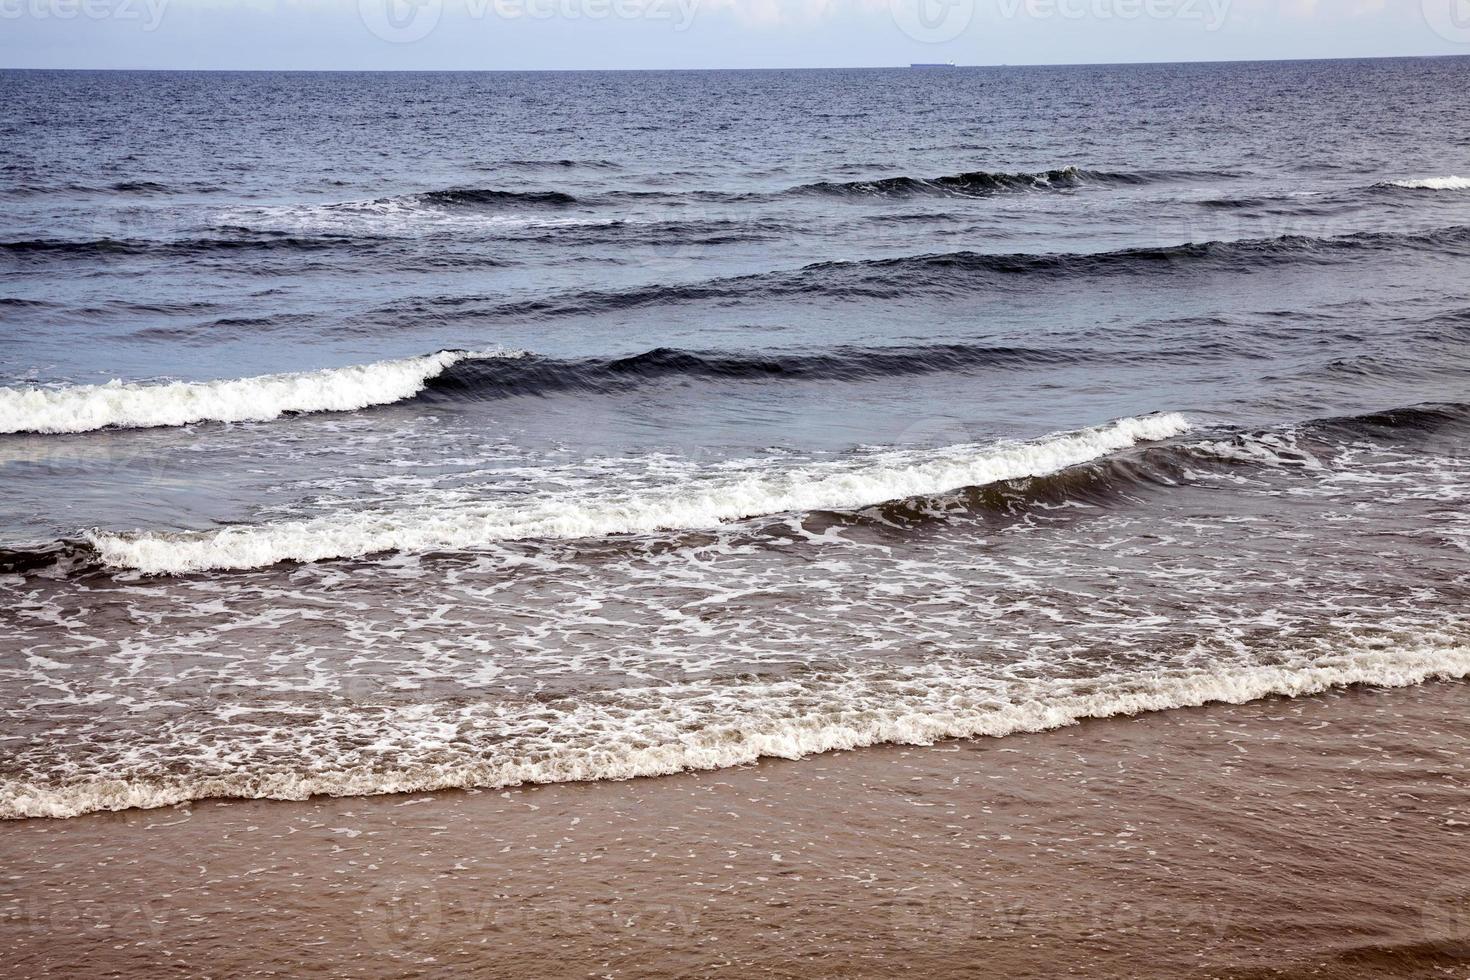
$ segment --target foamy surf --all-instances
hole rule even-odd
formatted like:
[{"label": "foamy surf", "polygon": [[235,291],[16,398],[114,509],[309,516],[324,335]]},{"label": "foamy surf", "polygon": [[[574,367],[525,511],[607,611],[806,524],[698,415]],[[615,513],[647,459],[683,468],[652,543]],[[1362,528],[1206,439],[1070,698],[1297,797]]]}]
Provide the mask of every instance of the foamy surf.
[{"label": "foamy surf", "polygon": [[514,352],[441,351],[433,354],[332,369],[203,382],[141,383],[110,382],[106,384],[52,388],[0,388],[0,433],[78,433],[111,427],[136,428],[179,426],[209,421],[224,422],[268,421],[289,413],[339,412],[392,403],[415,395],[430,380],[455,363],[468,359],[521,356]]},{"label": "foamy surf", "polygon": [[1169,413],[1117,420],[1108,424],[1033,441],[882,452],[851,459],[785,468],[764,461],[683,473],[652,488],[628,490],[589,488],[479,501],[459,490],[432,503],[385,509],[331,512],[311,518],[267,524],[232,526],[206,532],[88,532],[88,540],[106,565],[151,573],[174,574],[216,569],[245,569],[289,561],[307,562],[387,552],[470,548],[506,540],[587,538],[618,534],[707,528],[754,516],[818,510],[850,510],[889,501],[1050,473],[1144,442],[1176,436],[1191,428],[1183,414]]},{"label": "foamy surf", "polygon": [[[507,213],[495,208],[468,206],[454,202],[455,191],[444,191],[377,199],[319,204],[280,205],[225,209],[217,214],[215,225],[223,229],[246,229],[257,232],[292,234],[398,235],[436,231],[453,232],[476,231],[491,233],[534,229],[608,225],[611,217],[578,217],[536,213],[536,208],[546,209],[548,194],[504,195],[500,207],[522,207]],[[564,204],[574,203],[569,197]]]},{"label": "foamy surf", "polygon": [[1470,190],[1470,178],[1455,176],[1445,176],[1416,179],[1408,179],[1387,181],[1382,186],[1394,187],[1402,189],[1423,190],[1455,191]]},{"label": "foamy surf", "polygon": [[[649,695],[633,708],[585,702],[547,723],[547,707],[539,702],[519,714],[502,706],[422,705],[331,711],[284,732],[263,732],[259,769],[244,757],[232,766],[220,754],[232,748],[211,739],[212,772],[162,773],[156,764],[137,774],[52,782],[0,781],[0,819],[73,817],[87,812],[159,807],[210,798],[302,800],[316,795],[359,796],[589,780],[618,780],[745,765],[765,757],[789,759],[886,743],[926,745],[950,738],[995,737],[1061,728],[1081,721],[1221,703],[1239,704],[1271,696],[1298,697],[1356,684],[1395,687],[1470,676],[1470,647],[1427,645],[1419,648],[1375,647],[1283,665],[1241,665],[1164,673],[1004,684],[982,674],[948,674],[919,667],[900,677],[751,685],[731,690],[718,705],[668,689],[626,693]],[[274,761],[287,744],[315,746],[322,755],[299,758],[287,768]],[[488,732],[485,742],[462,741],[462,733]],[[537,735],[517,741],[521,726]]]}]

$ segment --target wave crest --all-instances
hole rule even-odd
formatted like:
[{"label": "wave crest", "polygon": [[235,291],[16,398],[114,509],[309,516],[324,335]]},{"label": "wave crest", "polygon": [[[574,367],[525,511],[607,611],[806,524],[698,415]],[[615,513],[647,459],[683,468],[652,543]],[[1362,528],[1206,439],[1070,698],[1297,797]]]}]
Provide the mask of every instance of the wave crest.
[{"label": "wave crest", "polygon": [[176,574],[215,569],[245,569],[289,561],[306,562],[394,551],[427,551],[470,548],[504,540],[596,538],[611,535],[714,527],[755,516],[823,510],[853,510],[887,501],[1054,472],[1136,444],[1179,435],[1192,427],[1183,415],[1172,413],[1122,419],[1102,426],[1058,434],[1034,442],[955,446],[939,450],[893,450],[847,460],[784,468],[758,464],[697,474],[642,490],[548,492],[528,498],[465,501],[462,493],[442,501],[389,510],[334,511],[312,518],[268,524],[232,526],[204,532],[88,532],[87,540],[105,565],[157,574]]},{"label": "wave crest", "polygon": [[594,358],[558,359],[530,356],[516,360],[486,360],[459,364],[428,382],[422,398],[430,401],[541,395],[559,391],[598,393],[618,392],[668,377],[697,378],[720,382],[813,381],[846,381],[986,368],[1012,368],[1075,363],[1108,357],[1104,353],[1092,350],[949,343],[932,345],[861,347],[844,345],[821,351],[772,351],[765,354],[656,348],[634,355],[611,359]]},{"label": "wave crest", "polygon": [[795,187],[788,193],[868,197],[896,197],[926,195],[960,197],[982,197],[1012,191],[1073,189],[1087,184],[1143,184],[1150,179],[1145,175],[1084,170],[1074,165],[1041,172],[999,172],[975,171],[930,178],[899,176],[869,180],[840,182],[824,181]]},{"label": "wave crest", "polygon": [[411,196],[411,200],[428,205],[447,208],[470,208],[516,206],[562,207],[576,204],[578,199],[567,193],[556,191],[513,191],[478,188],[460,188],[425,192]]},{"label": "wave crest", "polygon": [[442,351],[434,354],[348,367],[206,382],[124,383],[60,387],[0,388],[0,433],[76,433],[108,428],[141,428],[185,425],[208,421],[267,421],[287,414],[352,410],[399,401],[418,393],[429,380],[455,363],[472,358],[521,356],[513,352]]},{"label": "wave crest", "polygon": [[1415,179],[1409,179],[1385,181],[1376,186],[1381,187],[1412,190],[1457,191],[1470,190],[1470,178],[1455,176],[1446,176]]}]

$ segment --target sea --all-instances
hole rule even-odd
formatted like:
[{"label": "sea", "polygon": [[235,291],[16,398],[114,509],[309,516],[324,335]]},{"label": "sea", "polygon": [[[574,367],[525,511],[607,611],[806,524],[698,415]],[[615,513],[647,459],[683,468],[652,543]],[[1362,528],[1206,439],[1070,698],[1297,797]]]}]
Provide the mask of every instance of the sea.
[{"label": "sea", "polygon": [[1006,68],[556,73],[0,72],[0,818],[62,817],[215,798],[295,799],[651,776],[871,746],[1045,731],[1097,717],[1470,675],[1470,139],[1464,101],[1470,58]]}]

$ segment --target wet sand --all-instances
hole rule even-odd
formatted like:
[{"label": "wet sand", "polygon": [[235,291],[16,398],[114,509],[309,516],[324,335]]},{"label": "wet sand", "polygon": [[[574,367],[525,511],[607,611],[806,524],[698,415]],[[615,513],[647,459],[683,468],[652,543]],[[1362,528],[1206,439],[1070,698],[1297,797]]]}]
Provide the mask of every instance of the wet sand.
[{"label": "wet sand", "polygon": [[182,807],[0,825],[0,943],[9,976],[881,977],[916,969],[932,976],[1243,977],[1466,976],[1470,971],[1470,774],[1470,684],[1436,683],[1403,690],[1366,689],[1088,722],[1062,731],[916,747],[887,747],[666,778],[412,796],[275,801],[207,801]]}]

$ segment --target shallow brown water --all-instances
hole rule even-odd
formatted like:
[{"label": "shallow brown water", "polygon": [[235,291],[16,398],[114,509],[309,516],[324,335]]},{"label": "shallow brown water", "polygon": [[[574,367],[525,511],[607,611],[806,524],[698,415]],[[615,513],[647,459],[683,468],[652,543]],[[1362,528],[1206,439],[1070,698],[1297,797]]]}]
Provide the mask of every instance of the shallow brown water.
[{"label": "shallow brown water", "polygon": [[1385,691],[1359,688],[1298,700],[1275,699],[1090,722],[1059,731],[914,748],[890,747],[664,778],[424,795],[282,801],[209,801],[189,807],[8,823],[0,840],[0,939],[11,975],[243,976],[855,977],[921,970],[935,976],[1244,977],[1464,976],[1470,969],[1470,770],[1461,747],[1470,731],[1464,682]]}]

